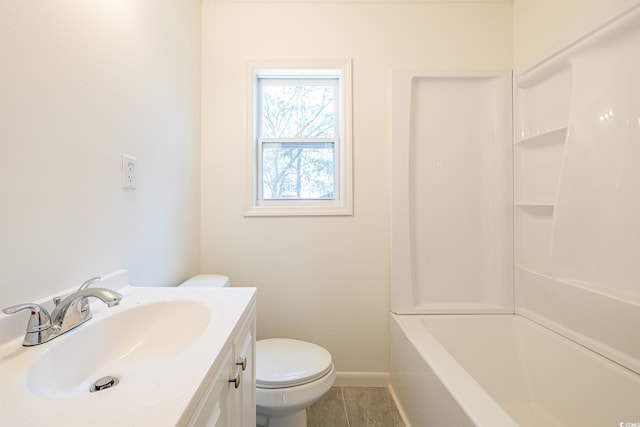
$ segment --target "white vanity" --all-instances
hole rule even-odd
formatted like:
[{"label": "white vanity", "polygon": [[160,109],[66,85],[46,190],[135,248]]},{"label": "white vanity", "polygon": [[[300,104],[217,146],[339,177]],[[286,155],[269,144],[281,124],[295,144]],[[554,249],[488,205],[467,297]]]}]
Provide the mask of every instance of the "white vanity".
[{"label": "white vanity", "polygon": [[[251,301],[247,306],[247,310],[239,320],[224,349],[216,360],[210,371],[198,390],[178,425],[186,425],[190,427],[204,426],[209,427],[254,427],[256,423],[255,392],[255,332],[256,328],[255,297],[252,297]],[[239,288],[223,288],[218,292],[235,291]]]},{"label": "white vanity", "polygon": [[[1,424],[17,426],[44,425],[86,426],[255,426],[255,288],[178,288],[129,286],[125,272],[121,271],[103,278],[100,287],[116,290],[123,296],[119,305],[110,308],[94,298],[89,300],[94,317],[80,326],[43,344],[27,347],[22,345],[30,310],[9,316],[0,313],[0,399],[3,403]],[[48,298],[38,303],[50,312],[51,304]]]}]

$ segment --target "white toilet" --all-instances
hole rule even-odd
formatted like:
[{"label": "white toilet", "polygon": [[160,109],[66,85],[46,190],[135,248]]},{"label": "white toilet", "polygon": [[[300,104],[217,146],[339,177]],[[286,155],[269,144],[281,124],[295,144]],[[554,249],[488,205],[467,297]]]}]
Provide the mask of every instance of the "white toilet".
[{"label": "white toilet", "polygon": [[321,398],[333,385],[335,378],[335,372],[332,361],[331,354],[325,349],[315,344],[291,339],[276,338],[256,341],[256,391],[257,425],[261,427],[307,427],[306,409]]},{"label": "white toilet", "polygon": [[[256,395],[257,427],[307,427],[306,409],[322,397],[333,385],[335,378],[335,372],[330,352],[315,344],[298,340],[278,338],[260,340],[256,341]],[[178,286],[189,287],[226,287],[230,285],[228,277],[220,275],[197,275]]]}]

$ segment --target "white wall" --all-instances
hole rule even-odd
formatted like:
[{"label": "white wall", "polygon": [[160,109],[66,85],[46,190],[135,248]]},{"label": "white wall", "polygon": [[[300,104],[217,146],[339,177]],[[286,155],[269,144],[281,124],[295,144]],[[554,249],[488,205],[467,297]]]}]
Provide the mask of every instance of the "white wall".
[{"label": "white wall", "polygon": [[615,11],[636,0],[514,0],[513,13],[514,67],[518,69],[525,68],[532,65],[582,34],[586,29],[594,24],[602,21],[605,16],[609,16]]},{"label": "white wall", "polygon": [[[512,3],[330,3],[316,2],[288,3],[206,2],[203,13],[202,271],[228,274],[236,285],[258,285],[258,338],[278,336],[305,339],[323,345],[331,351],[338,371],[388,371],[389,179],[389,124],[387,87],[389,72],[394,69],[449,70],[509,70],[512,66]],[[355,215],[347,217],[271,218],[245,218],[248,144],[245,121],[247,92],[247,61],[301,58],[352,58],[353,62]]]},{"label": "white wall", "polygon": [[[81,283],[85,278],[129,268],[131,283],[169,285],[199,271],[199,204],[200,28],[201,8],[199,0],[53,0],[41,1],[1,0],[0,11],[0,306],[34,300]],[[138,190],[128,191],[121,189],[121,154],[125,152],[137,157],[139,173]]]}]

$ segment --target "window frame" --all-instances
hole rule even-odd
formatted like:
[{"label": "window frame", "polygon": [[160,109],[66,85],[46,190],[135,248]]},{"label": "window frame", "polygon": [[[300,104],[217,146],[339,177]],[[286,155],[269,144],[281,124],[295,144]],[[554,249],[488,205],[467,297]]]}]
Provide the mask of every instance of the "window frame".
[{"label": "window frame", "polygon": [[[351,122],[352,100],[351,61],[352,60],[253,62],[248,65],[249,84],[247,129],[249,145],[248,178],[248,208],[244,216],[310,216],[353,215],[352,140]],[[260,98],[258,83],[259,78],[277,78],[286,79],[303,78],[308,79],[334,77],[338,79],[337,86],[339,97],[335,119],[339,132],[329,140],[334,141],[334,186],[335,190],[333,199],[262,199],[261,160],[263,142],[274,142],[274,138],[261,138],[258,132]],[[304,141],[304,138],[277,138],[277,141],[284,142]]]}]

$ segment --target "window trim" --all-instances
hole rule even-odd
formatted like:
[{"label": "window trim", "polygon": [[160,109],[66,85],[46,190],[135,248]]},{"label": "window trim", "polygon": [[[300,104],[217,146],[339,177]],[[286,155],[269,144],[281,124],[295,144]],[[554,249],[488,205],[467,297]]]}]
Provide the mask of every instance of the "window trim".
[{"label": "window trim", "polygon": [[[351,59],[345,60],[254,62],[248,64],[248,93],[247,110],[248,170],[247,191],[248,207],[244,216],[316,216],[353,215],[352,138],[352,80]],[[340,96],[337,121],[339,120],[339,134],[335,136],[337,147],[338,164],[336,174],[336,192],[339,197],[329,200],[319,199],[299,200],[259,200],[259,151],[261,147],[257,137],[258,77],[273,77],[292,78],[306,75],[314,77],[339,75],[338,88]]]}]

